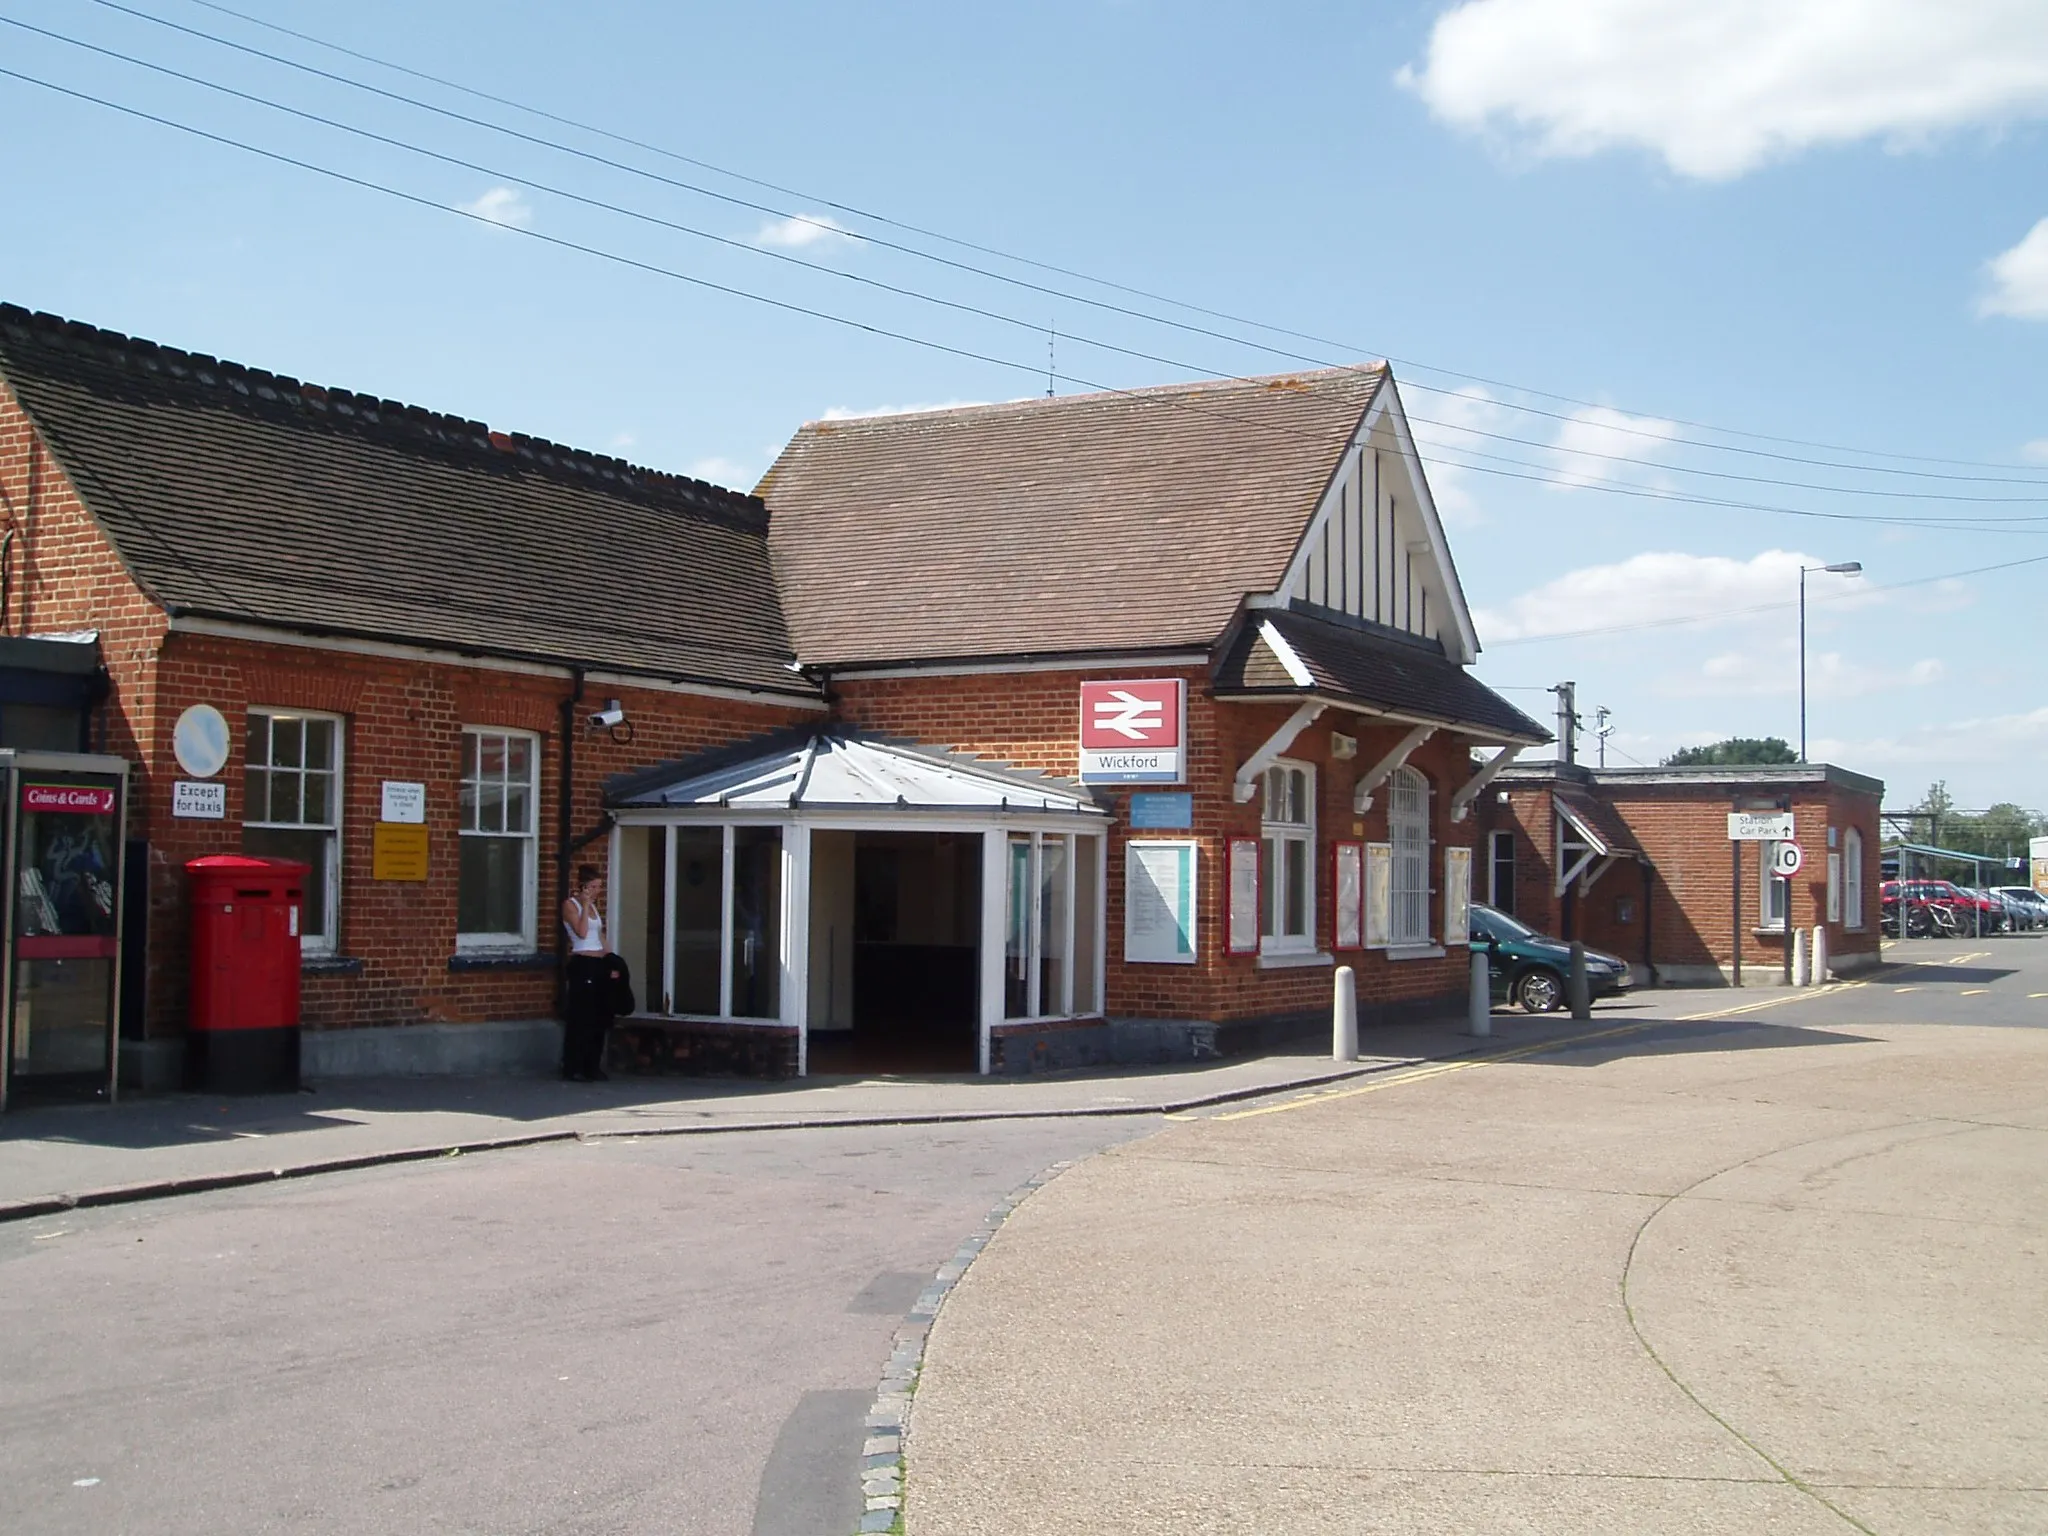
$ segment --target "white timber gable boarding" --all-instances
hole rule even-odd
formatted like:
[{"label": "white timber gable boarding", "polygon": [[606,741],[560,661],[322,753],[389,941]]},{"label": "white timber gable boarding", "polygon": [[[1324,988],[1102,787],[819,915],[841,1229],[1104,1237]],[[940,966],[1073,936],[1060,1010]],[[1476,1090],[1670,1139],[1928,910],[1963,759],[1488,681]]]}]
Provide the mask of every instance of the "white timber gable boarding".
[{"label": "white timber gable boarding", "polygon": [[1268,606],[1311,605],[1441,643],[1447,658],[1463,666],[1475,660],[1480,647],[1445,537],[1392,377],[1387,375],[1342,455],[1283,581],[1266,601]]}]

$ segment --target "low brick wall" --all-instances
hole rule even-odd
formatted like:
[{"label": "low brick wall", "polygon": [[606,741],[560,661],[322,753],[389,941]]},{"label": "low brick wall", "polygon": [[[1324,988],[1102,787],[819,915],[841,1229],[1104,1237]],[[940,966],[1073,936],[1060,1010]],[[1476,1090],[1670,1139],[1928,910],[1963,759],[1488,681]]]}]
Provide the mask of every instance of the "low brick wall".
[{"label": "low brick wall", "polygon": [[608,1070],[625,1074],[648,1075],[737,1076],[783,1080],[797,1076],[799,1039],[797,1030],[771,1026],[733,1025],[708,1022],[630,1018],[617,1021],[609,1036],[606,1059]]}]

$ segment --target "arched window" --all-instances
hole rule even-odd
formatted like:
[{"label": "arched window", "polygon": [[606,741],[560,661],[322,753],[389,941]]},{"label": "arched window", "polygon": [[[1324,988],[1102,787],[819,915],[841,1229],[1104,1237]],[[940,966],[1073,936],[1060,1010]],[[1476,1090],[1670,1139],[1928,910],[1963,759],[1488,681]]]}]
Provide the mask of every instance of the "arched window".
[{"label": "arched window", "polygon": [[1845,832],[1843,855],[1843,910],[1844,926],[1852,931],[1864,928],[1864,900],[1863,841],[1859,829],[1851,828]]},{"label": "arched window", "polygon": [[1315,778],[1313,766],[1283,761],[1269,768],[1265,776],[1261,826],[1263,873],[1260,892],[1261,946],[1264,952],[1313,951],[1315,930]]},{"label": "arched window", "polygon": [[1405,766],[1394,773],[1389,780],[1389,826],[1392,851],[1390,937],[1394,945],[1429,943],[1429,881],[1430,859],[1429,786],[1421,772]]}]

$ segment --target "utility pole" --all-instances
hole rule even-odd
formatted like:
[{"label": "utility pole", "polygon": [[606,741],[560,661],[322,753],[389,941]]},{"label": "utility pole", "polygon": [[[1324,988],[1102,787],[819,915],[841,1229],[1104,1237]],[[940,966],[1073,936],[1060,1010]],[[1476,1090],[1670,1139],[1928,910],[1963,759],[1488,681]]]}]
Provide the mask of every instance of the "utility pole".
[{"label": "utility pole", "polygon": [[1557,714],[1557,734],[1559,746],[1559,761],[1568,764],[1576,763],[1576,731],[1579,723],[1575,708],[1575,681],[1565,681],[1548,689],[1558,697]]},{"label": "utility pole", "polygon": [[1598,749],[1598,767],[1604,770],[1606,763],[1606,752],[1608,739],[1615,730],[1609,723],[1613,714],[1605,705],[1596,709],[1596,728],[1595,733]]}]

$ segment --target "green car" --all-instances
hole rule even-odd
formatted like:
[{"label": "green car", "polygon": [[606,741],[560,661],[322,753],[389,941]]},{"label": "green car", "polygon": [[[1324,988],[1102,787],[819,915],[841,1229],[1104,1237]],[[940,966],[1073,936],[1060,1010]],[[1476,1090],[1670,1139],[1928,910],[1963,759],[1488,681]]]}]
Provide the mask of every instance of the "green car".
[{"label": "green car", "polygon": [[[1561,941],[1539,935],[1517,920],[1481,903],[1470,905],[1470,940],[1474,948],[1487,948],[1492,998],[1497,1003],[1513,1001],[1532,1014],[1554,1011],[1564,1004],[1571,946]],[[1588,949],[1585,958],[1589,1001],[1624,991],[1633,984],[1629,965],[1620,958]]]}]

